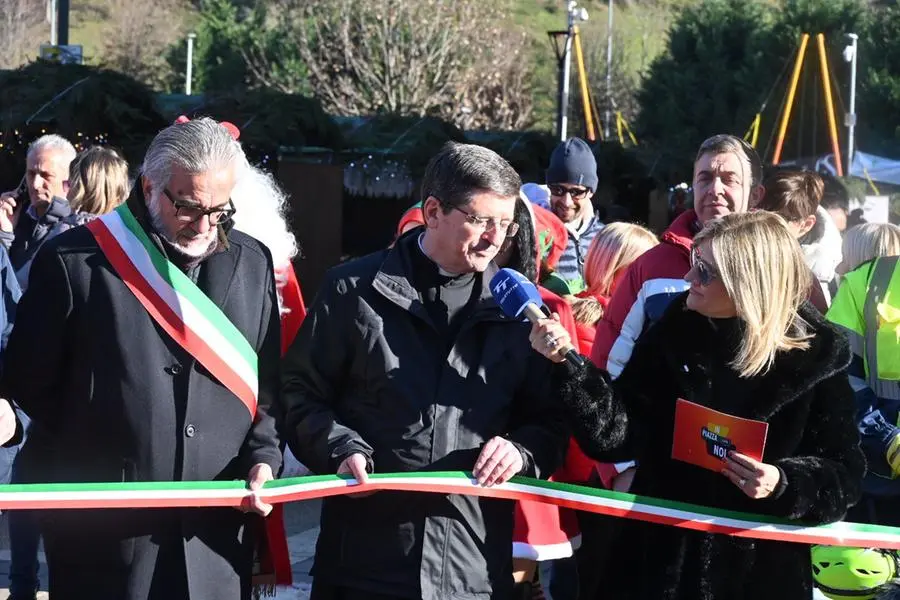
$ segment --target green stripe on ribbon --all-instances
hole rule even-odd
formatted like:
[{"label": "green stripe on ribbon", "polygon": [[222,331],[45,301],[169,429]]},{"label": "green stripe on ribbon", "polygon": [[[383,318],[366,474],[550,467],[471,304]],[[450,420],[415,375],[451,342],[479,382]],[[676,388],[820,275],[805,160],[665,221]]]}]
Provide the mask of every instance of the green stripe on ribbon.
[{"label": "green stripe on ribbon", "polygon": [[131,232],[146,250],[157,271],[166,282],[195,306],[230,343],[252,368],[253,373],[258,374],[258,356],[245,337],[213,302],[179,269],[166,258],[153,243],[147,234],[137,221],[127,204],[123,203],[116,210],[126,228]]},{"label": "green stripe on ribbon", "polygon": [[[801,522],[755,514],[732,511],[570,484],[519,477],[514,477],[508,484],[531,488],[520,492],[522,497],[547,491],[567,493],[567,500],[603,507],[610,501],[624,502],[636,512],[653,508],[677,511],[685,518],[692,521],[706,521],[710,519],[726,519],[743,523],[725,526],[743,528],[753,538],[752,529],[759,527],[772,527],[781,529],[785,539],[796,537],[795,542],[812,533],[831,540],[836,545],[846,545],[845,539],[851,534],[889,538],[892,545],[900,544],[900,528],[845,522],[822,525],[809,525]],[[66,494],[80,493],[107,493],[124,496],[139,500],[143,491],[150,495],[160,492],[207,492],[203,498],[216,498],[216,492],[228,493],[228,497],[233,498],[233,493],[239,490],[249,494],[244,481],[226,481],[105,483],[57,483],[0,485],[0,495],[26,493],[44,495],[38,500],[51,503],[57,494],[61,500]],[[273,503],[285,502],[278,494],[289,495],[292,487],[315,493],[318,485],[323,493],[334,493],[334,484],[353,480],[351,475],[317,475],[275,480],[265,484],[264,489],[273,493],[265,499]],[[369,476],[372,483],[393,480],[434,480],[436,485],[467,487],[472,484],[473,476],[469,472],[454,471],[450,472],[422,472],[373,474]],[[351,494],[359,491],[354,484],[340,489],[340,494]],[[403,491],[416,491],[413,483],[410,487],[403,487]],[[807,528],[803,533],[792,533],[798,528]],[[552,504],[553,498],[546,498]]]}]

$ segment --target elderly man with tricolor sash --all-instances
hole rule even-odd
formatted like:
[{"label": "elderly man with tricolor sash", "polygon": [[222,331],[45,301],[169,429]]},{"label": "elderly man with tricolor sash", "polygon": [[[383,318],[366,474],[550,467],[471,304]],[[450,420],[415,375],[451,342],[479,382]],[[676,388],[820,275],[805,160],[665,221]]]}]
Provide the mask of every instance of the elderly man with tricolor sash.
[{"label": "elderly man with tricolor sash", "polygon": [[[271,254],[259,241],[229,228],[235,209],[229,198],[246,165],[241,149],[225,127],[207,118],[165,128],[151,143],[143,164],[142,176],[129,201],[114,212],[53,239],[40,252],[31,270],[30,290],[19,306],[17,324],[7,349],[0,393],[19,402],[35,424],[26,448],[35,475],[48,482],[96,482],[246,480],[256,490],[280,468],[281,458],[272,408],[278,401],[280,340],[279,313]],[[49,570],[50,593],[54,600],[89,597],[93,600],[168,599],[248,599],[251,594],[251,574],[258,520],[247,512],[266,514],[272,509],[253,494],[243,513],[232,508],[49,510],[40,515]]]}]

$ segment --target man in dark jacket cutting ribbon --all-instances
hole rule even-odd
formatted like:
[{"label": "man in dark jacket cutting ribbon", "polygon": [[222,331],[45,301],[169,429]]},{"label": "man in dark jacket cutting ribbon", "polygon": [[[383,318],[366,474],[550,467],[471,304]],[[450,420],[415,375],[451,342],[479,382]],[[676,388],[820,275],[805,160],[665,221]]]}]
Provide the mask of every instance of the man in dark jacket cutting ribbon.
[{"label": "man in dark jacket cutting ribbon", "polygon": [[[298,459],[318,473],[351,473],[359,481],[366,481],[368,473],[450,470],[474,471],[478,483],[489,486],[517,476],[548,477],[560,463],[569,437],[558,407],[549,401],[549,362],[528,347],[528,325],[504,315],[490,293],[489,281],[498,268],[492,262],[504,240],[518,231],[513,216],[521,180],[511,166],[494,152],[478,146],[449,144],[428,164],[422,187],[424,231],[419,227],[401,236],[393,247],[332,269],[284,361],[285,437]],[[513,509],[510,501],[459,495],[381,492],[363,497],[325,499],[314,567],[313,598],[425,598],[483,599],[509,597],[513,590],[511,548]]]}]

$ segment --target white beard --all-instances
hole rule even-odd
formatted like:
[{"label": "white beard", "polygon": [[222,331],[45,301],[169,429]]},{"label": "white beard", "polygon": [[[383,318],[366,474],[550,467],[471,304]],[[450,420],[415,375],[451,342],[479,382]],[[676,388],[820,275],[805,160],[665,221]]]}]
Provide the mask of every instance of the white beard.
[{"label": "white beard", "polygon": [[152,225],[155,231],[173,247],[186,256],[193,258],[198,258],[206,255],[217,241],[217,231],[218,227],[211,227],[208,234],[203,236],[198,236],[186,244],[182,241],[177,240],[167,232],[165,225],[162,219],[160,201],[160,195],[153,192],[147,206]]}]

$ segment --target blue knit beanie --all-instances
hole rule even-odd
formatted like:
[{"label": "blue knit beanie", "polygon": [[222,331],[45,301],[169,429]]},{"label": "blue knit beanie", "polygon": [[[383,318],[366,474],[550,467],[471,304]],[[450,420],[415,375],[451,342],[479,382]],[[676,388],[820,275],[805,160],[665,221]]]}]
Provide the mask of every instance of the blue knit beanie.
[{"label": "blue knit beanie", "polygon": [[546,172],[546,181],[547,185],[560,183],[585,186],[595,193],[598,183],[597,164],[591,149],[585,141],[575,136],[559,144],[552,153],[549,166]]}]

